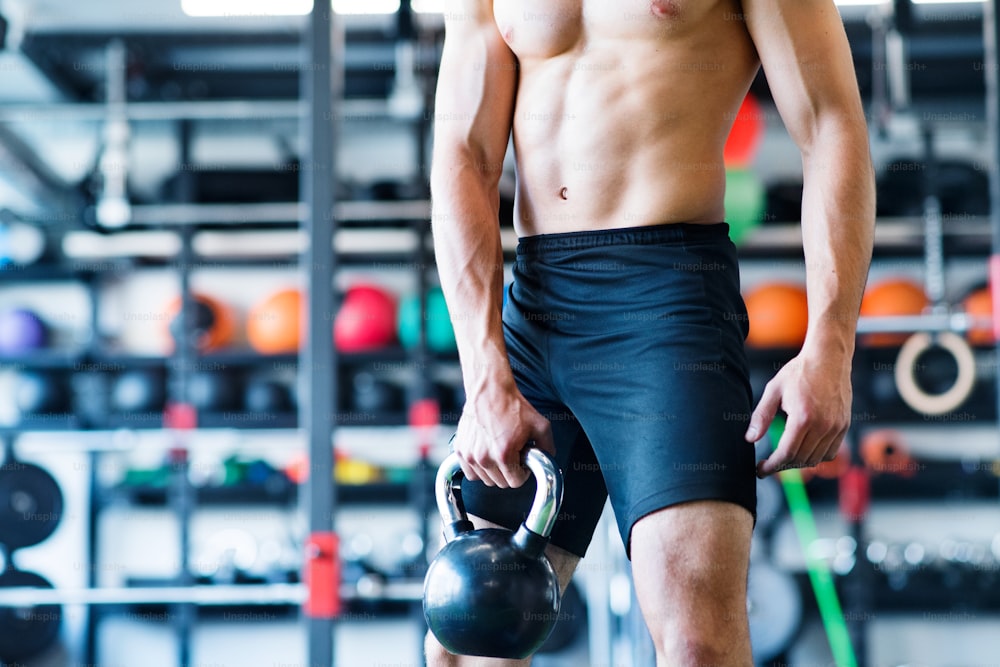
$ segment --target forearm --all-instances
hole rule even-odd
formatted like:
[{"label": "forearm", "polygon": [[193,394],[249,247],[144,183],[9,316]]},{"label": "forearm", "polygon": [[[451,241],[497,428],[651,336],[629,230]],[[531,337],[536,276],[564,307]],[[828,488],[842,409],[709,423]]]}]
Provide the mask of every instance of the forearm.
[{"label": "forearm", "polygon": [[440,160],[432,171],[433,227],[434,244],[438,271],[454,328],[466,391],[470,394],[480,390],[487,382],[513,382],[503,340],[501,313],[503,282],[503,260],[498,219],[499,195],[495,176],[471,158]]},{"label": "forearm", "polygon": [[833,121],[817,133],[812,150],[804,151],[804,184],[802,221],[809,310],[808,334],[803,349],[806,354],[841,355],[848,360],[853,355],[858,315],[871,259],[875,216],[875,188],[866,128],[863,122]]}]

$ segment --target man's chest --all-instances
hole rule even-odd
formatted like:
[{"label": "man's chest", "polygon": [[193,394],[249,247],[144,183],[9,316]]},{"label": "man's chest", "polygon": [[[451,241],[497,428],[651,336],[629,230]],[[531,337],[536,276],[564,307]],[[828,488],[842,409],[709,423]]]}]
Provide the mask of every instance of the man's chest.
[{"label": "man's chest", "polygon": [[720,20],[726,11],[734,14],[731,20],[739,20],[737,0],[494,0],[494,15],[501,34],[518,57],[552,57],[602,38],[618,39],[671,40],[697,30],[709,22]]}]

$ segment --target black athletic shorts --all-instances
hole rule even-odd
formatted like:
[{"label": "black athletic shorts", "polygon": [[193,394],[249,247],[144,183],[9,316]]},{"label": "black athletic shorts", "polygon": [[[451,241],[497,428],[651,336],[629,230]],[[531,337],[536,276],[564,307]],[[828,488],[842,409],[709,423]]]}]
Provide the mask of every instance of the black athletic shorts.
[{"label": "black athletic shorts", "polygon": [[[582,558],[609,496],[627,553],[632,526],[644,515],[681,502],[709,499],[731,501],[756,514],[755,448],[744,440],[752,400],[744,344],[749,322],[740,291],[736,249],[728,237],[728,224],[676,224],[540,235],[521,239],[502,317],[507,351],[520,390],[529,402],[550,420],[566,489],[550,542]],[[513,529],[524,520],[535,488],[533,479],[516,490],[493,488],[465,480],[462,495],[468,512]]]}]

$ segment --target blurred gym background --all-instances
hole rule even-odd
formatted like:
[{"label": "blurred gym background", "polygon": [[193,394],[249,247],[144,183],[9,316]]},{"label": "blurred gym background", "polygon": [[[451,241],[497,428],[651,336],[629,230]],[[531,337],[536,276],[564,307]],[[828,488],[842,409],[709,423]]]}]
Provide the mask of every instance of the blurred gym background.
[{"label": "blurred gym background", "polygon": [[[0,0],[0,584],[0,663],[11,665],[280,666],[334,664],[354,667],[422,664],[421,575],[441,542],[430,482],[464,402],[453,332],[439,289],[429,240],[428,161],[434,119],[433,94],[443,34],[442,3],[431,0],[332,0],[333,12],[311,17],[312,2]],[[988,270],[996,236],[997,95],[992,4],[980,2],[853,2],[840,2],[867,111],[878,175],[878,231],[856,362],[854,426],[838,460],[795,478],[762,480],[748,603],[758,665],[983,666],[1000,654],[1000,531],[996,353]],[[794,352],[805,333],[805,271],[800,237],[801,164],[760,75],[736,119],[727,150],[727,216],[740,249],[755,393]],[[537,666],[644,666],[653,664],[617,532],[606,514]],[[513,257],[512,168],[506,170],[500,217],[507,261]],[[23,587],[38,594],[2,599],[3,590]]]}]

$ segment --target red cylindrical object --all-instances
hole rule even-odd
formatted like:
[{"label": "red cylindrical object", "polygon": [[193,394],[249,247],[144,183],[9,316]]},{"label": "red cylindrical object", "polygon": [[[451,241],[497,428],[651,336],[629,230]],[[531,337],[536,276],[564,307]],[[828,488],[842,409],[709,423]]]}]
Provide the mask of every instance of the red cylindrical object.
[{"label": "red cylindrical object", "polygon": [[859,466],[851,466],[839,479],[839,506],[841,514],[850,522],[859,522],[867,514],[870,504],[870,481],[867,471]]},{"label": "red cylindrical object", "polygon": [[338,536],[332,532],[317,532],[311,534],[306,544],[303,578],[308,590],[308,596],[304,606],[304,613],[311,618],[334,618],[341,613],[342,604],[340,599],[341,567],[338,555],[339,551]]},{"label": "red cylindrical object", "polygon": [[990,257],[989,264],[989,280],[990,290],[992,297],[992,325],[994,340],[1000,340],[1000,254],[995,254]]},{"label": "red cylindrical object", "polygon": [[416,428],[425,427],[434,427],[440,425],[440,410],[437,400],[433,399],[423,399],[415,402],[410,406],[408,417],[409,425]]},{"label": "red cylindrical object", "polygon": [[189,430],[197,428],[197,411],[193,405],[186,403],[170,403],[165,408],[163,414],[163,422],[164,428],[178,430]]}]

